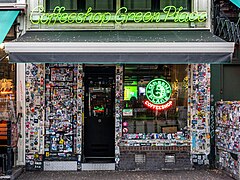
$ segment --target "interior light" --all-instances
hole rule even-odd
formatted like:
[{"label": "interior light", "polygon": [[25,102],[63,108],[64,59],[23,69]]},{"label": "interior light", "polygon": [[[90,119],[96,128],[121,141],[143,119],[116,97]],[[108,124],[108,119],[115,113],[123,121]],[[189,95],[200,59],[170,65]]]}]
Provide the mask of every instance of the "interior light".
[{"label": "interior light", "polygon": [[0,45],[0,49],[4,49],[4,43],[1,43]]}]

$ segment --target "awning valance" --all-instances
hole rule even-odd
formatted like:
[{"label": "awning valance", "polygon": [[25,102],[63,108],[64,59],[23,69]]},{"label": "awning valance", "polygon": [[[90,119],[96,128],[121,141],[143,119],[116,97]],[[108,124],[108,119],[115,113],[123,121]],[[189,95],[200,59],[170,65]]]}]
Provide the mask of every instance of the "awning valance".
[{"label": "awning valance", "polygon": [[224,41],[208,31],[135,31],[111,31],[78,31],[56,32],[37,32],[32,31],[28,32],[14,42],[6,43],[5,48],[9,53],[11,62],[21,62],[25,63],[30,62],[49,63],[53,62],[80,63],[100,64],[109,63],[152,63],[156,64],[167,63],[177,64],[186,63],[216,63],[229,62],[234,49],[234,43]]},{"label": "awning valance", "polygon": [[19,10],[11,10],[7,11],[3,10],[0,10],[0,44],[2,43],[10,29],[17,16],[18,16]]}]

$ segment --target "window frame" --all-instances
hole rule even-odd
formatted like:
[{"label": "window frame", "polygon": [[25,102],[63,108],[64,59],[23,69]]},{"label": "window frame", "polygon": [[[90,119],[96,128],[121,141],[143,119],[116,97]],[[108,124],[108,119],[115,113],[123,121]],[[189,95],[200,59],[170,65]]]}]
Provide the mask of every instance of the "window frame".
[{"label": "window frame", "polygon": [[[132,115],[124,115],[123,113],[122,120],[123,122],[127,122],[128,125],[124,126],[131,128],[124,134],[151,133],[157,133],[159,130],[159,128],[166,127],[176,127],[179,132],[183,124],[178,124],[178,120],[184,120],[185,127],[187,124],[187,110],[188,106],[187,102],[188,98],[188,93],[187,88],[183,91],[173,90],[170,100],[174,101],[173,106],[161,112],[157,115],[155,113],[158,111],[152,110],[144,105],[144,100],[146,100],[146,93],[140,97],[140,92],[139,87],[146,87],[148,83],[153,79],[158,78],[162,78],[168,81],[172,86],[175,81],[175,75],[177,75],[177,79],[180,80],[179,83],[183,83],[185,77],[190,75],[184,70],[188,67],[187,65],[171,64],[157,65],[156,69],[148,68],[149,64],[143,65],[139,67],[134,67],[137,66],[132,64],[124,65],[123,74],[123,100],[122,105],[123,109],[131,109],[133,113]],[[130,99],[125,99],[125,86],[137,86],[137,96],[135,102],[132,103]],[[151,123],[155,124],[154,125],[154,132],[149,132],[147,127],[151,127]],[[179,108],[182,107],[181,114],[184,110],[185,117],[182,119],[183,116],[180,116]],[[135,111],[135,109],[145,109],[145,111]],[[141,133],[137,127],[144,129]],[[167,118],[164,113],[164,111],[168,113]],[[137,81],[139,82],[136,84],[131,83]],[[142,125],[138,126],[140,125],[135,122],[141,123],[142,121]],[[143,112],[146,116],[141,116]],[[178,91],[178,95],[174,94]],[[185,86],[181,85],[182,89]],[[162,129],[159,131],[162,133]],[[176,122],[173,124],[171,123]]]},{"label": "window frame", "polygon": [[[145,12],[149,11],[154,12],[159,11],[161,12],[162,10],[160,8],[160,1],[163,1],[161,0],[151,0],[151,9],[149,10],[137,10],[139,9],[131,10],[129,8],[129,11],[134,12],[138,11]],[[77,3],[77,10],[66,10],[65,12],[69,13],[74,12],[87,12],[87,9],[85,9],[86,3],[87,0],[78,0]],[[104,10],[94,10],[93,8],[92,12],[102,12],[106,11],[111,12],[116,12],[117,8],[118,0],[112,0],[113,2],[113,9],[111,10],[108,9]],[[181,10],[184,12],[191,12],[192,6],[192,0],[185,0],[188,1],[187,10]],[[50,10],[50,0],[45,0],[46,9],[45,7],[46,12],[52,12],[52,10]],[[124,0],[119,0],[120,2],[120,7],[124,7]]]}]

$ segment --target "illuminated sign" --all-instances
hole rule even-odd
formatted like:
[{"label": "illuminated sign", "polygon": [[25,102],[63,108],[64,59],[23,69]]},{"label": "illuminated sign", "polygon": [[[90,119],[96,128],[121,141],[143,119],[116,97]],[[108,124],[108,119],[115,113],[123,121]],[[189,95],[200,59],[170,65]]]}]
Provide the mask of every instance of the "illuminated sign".
[{"label": "illuminated sign", "polygon": [[145,105],[149,108],[153,110],[159,110],[159,111],[168,109],[169,108],[173,105],[173,102],[172,101],[168,101],[167,103],[159,105],[154,104],[147,100],[145,102],[144,100],[144,105]]},{"label": "illuminated sign", "polygon": [[163,104],[167,102],[170,98],[172,93],[172,89],[170,84],[166,81],[163,79],[154,79],[148,83],[146,87],[146,96],[148,100],[154,104]]},{"label": "illuminated sign", "polygon": [[[183,12],[183,7],[170,6],[166,6],[161,12],[128,12],[128,8],[124,7],[119,8],[115,13],[109,12],[93,12],[91,7],[88,8],[86,12],[79,12],[67,13],[65,12],[66,8],[64,7],[56,6],[52,13],[46,13],[43,6],[38,6],[31,11],[30,16],[30,20],[32,24],[48,24],[48,25],[57,23],[64,24],[68,23],[70,24],[75,23],[80,24],[82,23],[105,24],[109,22],[114,22],[118,24],[121,24],[129,22],[142,23],[155,23],[171,21],[180,23],[189,22],[196,22],[194,21],[202,22],[206,21],[207,17],[207,12]],[[39,13],[41,15],[35,15]]]},{"label": "illuminated sign", "polygon": [[131,100],[132,97],[133,99],[133,97],[137,99],[137,86],[124,86],[124,100]]},{"label": "illuminated sign", "polygon": [[13,91],[13,83],[11,79],[3,79],[1,80],[0,81],[0,94],[12,94],[13,93],[12,89]]},{"label": "illuminated sign", "polygon": [[172,90],[171,86],[168,82],[163,79],[154,79],[148,83],[146,87],[146,96],[148,100],[144,101],[144,105],[153,110],[159,110],[159,111],[168,109],[169,108],[173,105],[173,102],[168,100],[171,98]]}]

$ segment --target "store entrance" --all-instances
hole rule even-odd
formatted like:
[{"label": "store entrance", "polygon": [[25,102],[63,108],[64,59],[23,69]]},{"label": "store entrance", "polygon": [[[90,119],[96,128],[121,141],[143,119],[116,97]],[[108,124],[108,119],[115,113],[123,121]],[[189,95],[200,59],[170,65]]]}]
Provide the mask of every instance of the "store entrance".
[{"label": "store entrance", "polygon": [[86,162],[113,162],[114,160],[114,125],[114,113],[115,91],[115,67],[107,66],[87,66],[84,68],[85,74],[85,86],[84,111],[85,115],[84,122],[84,157]]}]

